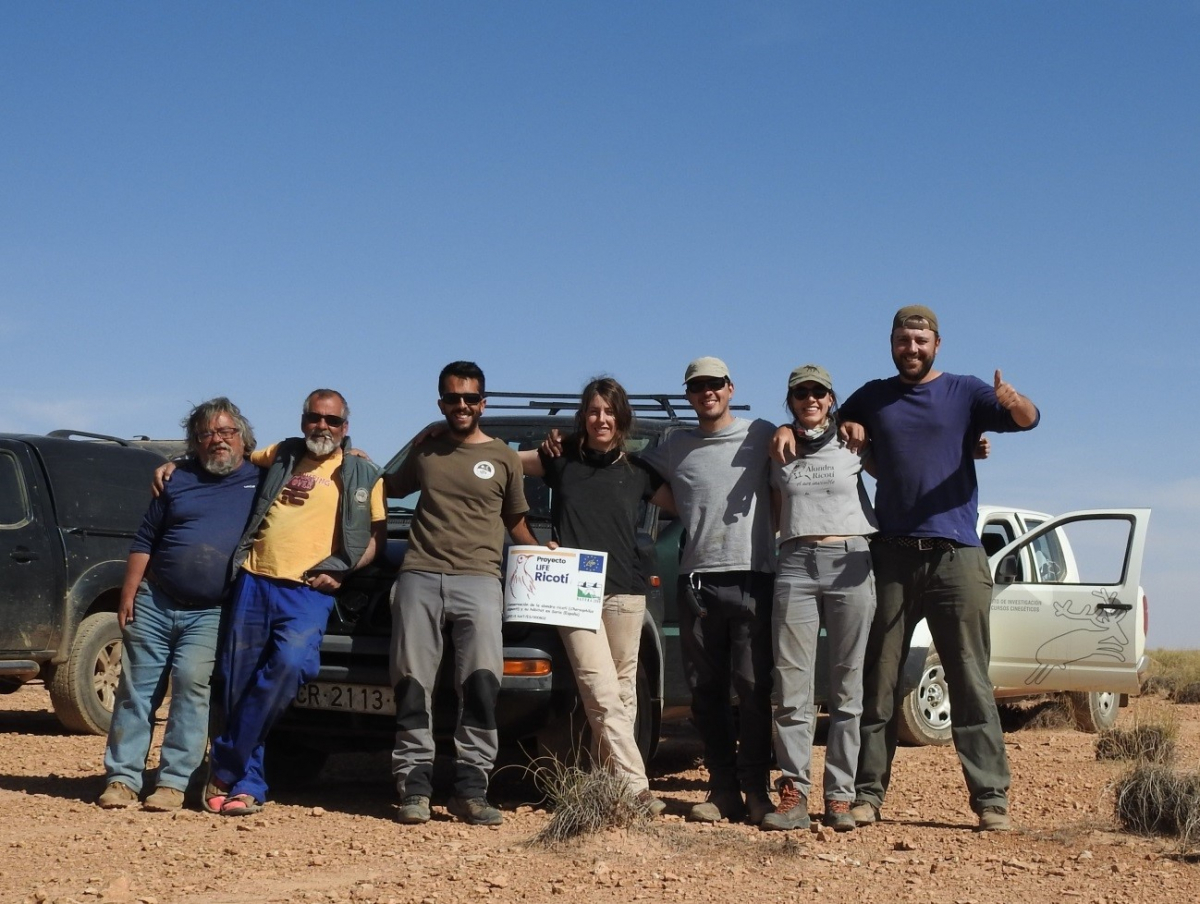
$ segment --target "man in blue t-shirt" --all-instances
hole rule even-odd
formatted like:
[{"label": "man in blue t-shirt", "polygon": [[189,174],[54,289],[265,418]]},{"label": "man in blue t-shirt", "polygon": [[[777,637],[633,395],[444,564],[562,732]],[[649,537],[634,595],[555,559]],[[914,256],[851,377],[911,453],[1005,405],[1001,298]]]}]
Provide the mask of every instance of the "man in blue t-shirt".
[{"label": "man in blue t-shirt", "polygon": [[210,689],[222,609],[228,597],[231,558],[246,527],[261,472],[244,458],[255,447],[252,429],[235,404],[222,397],[197,405],[184,421],[190,458],[180,463],[161,493],[152,501],[130,551],[117,614],[123,636],[122,668],[104,760],[107,786],[97,802],[104,809],[131,807],[139,802],[156,710],[163,700],[169,671],[173,691],[161,752],[156,789],[144,800],[145,809],[159,811],[179,809],[194,773],[200,768],[208,738]]},{"label": "man in blue t-shirt", "polygon": [[928,307],[913,305],[899,309],[893,320],[890,345],[898,376],[866,383],[842,404],[840,416],[861,439],[855,423],[865,429],[876,468],[876,513],[881,530],[871,545],[878,603],[865,656],[863,717],[853,816],[859,825],[876,822],[888,784],[895,749],[900,680],[913,627],[925,617],[945,672],[953,715],[952,735],[981,831],[1010,830],[1007,795],[1011,777],[989,676],[991,576],[976,528],[978,493],[973,452],[982,433],[1028,430],[1036,426],[1041,416],[1032,402],[1014,390],[997,369],[991,386],[974,377],[940,372],[933,368],[940,341],[937,317]]}]

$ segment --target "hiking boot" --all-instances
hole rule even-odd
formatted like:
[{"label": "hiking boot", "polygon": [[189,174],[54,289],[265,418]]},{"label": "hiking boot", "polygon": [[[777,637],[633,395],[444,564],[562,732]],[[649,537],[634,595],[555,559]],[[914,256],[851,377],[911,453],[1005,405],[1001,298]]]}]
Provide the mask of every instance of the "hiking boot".
[{"label": "hiking boot", "polygon": [[780,801],[774,812],[766,814],[761,821],[760,829],[764,831],[779,831],[808,828],[811,822],[807,809],[807,798],[798,791],[792,779],[784,777],[780,779],[778,785]]},{"label": "hiking boot", "polygon": [[1011,831],[1013,827],[1006,808],[999,806],[986,806],[979,815],[978,831],[984,832],[997,831]]},{"label": "hiking boot", "polygon": [[395,821],[402,824],[413,825],[426,823],[431,819],[430,802],[430,797],[422,795],[411,795],[404,798],[401,804],[397,809],[395,815]]},{"label": "hiking boot", "polygon": [[145,799],[143,806],[145,810],[156,812],[167,812],[181,809],[184,801],[184,792],[173,788],[160,786]]},{"label": "hiking boot", "polygon": [[121,782],[115,781],[109,783],[104,791],[97,800],[97,804],[104,809],[118,809],[136,806],[140,802],[137,793]]},{"label": "hiking boot", "polygon": [[880,808],[868,801],[860,800],[856,800],[850,808],[849,813],[853,819],[856,826],[861,826],[870,825],[881,820]]},{"label": "hiking boot", "polygon": [[665,802],[658,798],[647,788],[638,793],[635,798],[637,804],[645,813],[648,817],[656,817],[662,814],[666,810],[667,806]]},{"label": "hiking boot", "polygon": [[776,808],[767,791],[763,790],[749,791],[745,796],[746,807],[748,812],[747,821],[752,825],[759,826],[767,815],[774,813]]},{"label": "hiking boot", "polygon": [[463,821],[473,825],[493,826],[502,824],[503,820],[501,811],[489,804],[485,797],[467,798],[456,796],[451,798],[447,806],[449,812]]},{"label": "hiking boot", "polygon": [[704,802],[693,806],[686,817],[688,821],[710,823],[716,823],[724,819],[734,822],[740,822],[746,817],[747,812],[745,804],[739,791],[725,791],[721,792],[710,792],[708,799]]},{"label": "hiking boot", "polygon": [[849,801],[829,799],[825,801],[825,811],[822,821],[823,825],[832,829],[836,832],[846,832],[853,831],[856,827],[856,822],[850,811],[851,807]]}]

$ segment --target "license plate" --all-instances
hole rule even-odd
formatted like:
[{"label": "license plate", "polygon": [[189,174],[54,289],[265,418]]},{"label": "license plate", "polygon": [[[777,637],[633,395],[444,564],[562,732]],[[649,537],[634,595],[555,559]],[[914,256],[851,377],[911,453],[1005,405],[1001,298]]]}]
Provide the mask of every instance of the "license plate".
[{"label": "license plate", "polygon": [[301,687],[292,704],[299,708],[384,715],[394,715],[396,710],[392,688],[357,684],[338,684],[322,682],[311,682]]}]

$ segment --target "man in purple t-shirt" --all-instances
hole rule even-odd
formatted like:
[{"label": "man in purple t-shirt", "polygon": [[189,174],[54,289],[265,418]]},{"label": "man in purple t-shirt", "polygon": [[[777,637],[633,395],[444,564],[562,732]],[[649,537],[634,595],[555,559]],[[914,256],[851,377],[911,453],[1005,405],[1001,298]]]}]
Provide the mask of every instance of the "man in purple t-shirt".
[{"label": "man in purple t-shirt", "polygon": [[932,369],[941,340],[936,316],[928,307],[913,305],[901,308],[894,317],[890,344],[898,376],[869,382],[851,395],[841,407],[841,420],[865,427],[876,468],[876,513],[881,530],[871,545],[878,603],[865,655],[864,704],[853,816],[859,825],[876,822],[888,784],[895,748],[900,679],[913,627],[925,617],[945,672],[953,715],[952,735],[981,831],[1010,830],[1007,795],[1011,777],[989,676],[991,575],[976,529],[978,492],[973,453],[981,433],[1029,430],[1041,418],[1034,404],[1011,387],[997,369],[991,386],[974,377],[945,373]]}]

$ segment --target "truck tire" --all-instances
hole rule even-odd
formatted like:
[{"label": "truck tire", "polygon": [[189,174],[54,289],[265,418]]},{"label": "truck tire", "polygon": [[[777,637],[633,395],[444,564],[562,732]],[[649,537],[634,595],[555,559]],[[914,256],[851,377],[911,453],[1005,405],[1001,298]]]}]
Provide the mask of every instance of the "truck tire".
[{"label": "truck tire", "polygon": [[73,732],[106,735],[110,725],[118,681],[121,673],[122,637],[116,614],[111,612],[99,612],[86,617],[78,626],[67,660],[56,667],[48,687],[56,717],[65,729]]},{"label": "truck tire", "polygon": [[907,744],[918,746],[945,745],[951,741],[951,717],[948,690],[944,671],[937,653],[930,650],[919,683],[901,702],[897,726],[899,740]]},{"label": "truck tire", "polygon": [[1096,733],[1113,728],[1118,718],[1120,695],[1114,692],[1070,692],[1068,696],[1075,726],[1078,730],[1089,733]]}]

